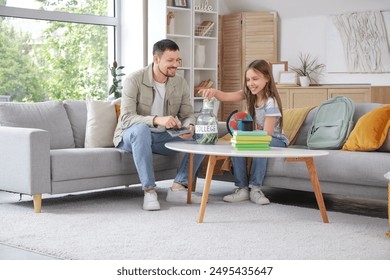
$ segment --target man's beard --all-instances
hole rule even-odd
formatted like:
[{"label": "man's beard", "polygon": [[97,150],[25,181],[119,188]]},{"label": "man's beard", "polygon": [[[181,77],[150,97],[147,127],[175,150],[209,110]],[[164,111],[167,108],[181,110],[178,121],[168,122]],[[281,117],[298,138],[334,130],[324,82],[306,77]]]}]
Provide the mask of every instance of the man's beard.
[{"label": "man's beard", "polygon": [[[173,75],[169,75],[168,69],[169,71],[170,67],[169,69],[168,67],[166,73],[164,73],[160,68],[158,64],[158,69],[160,73],[164,75],[164,76],[168,78],[170,77],[174,77],[176,72],[175,71]],[[177,69],[173,67],[172,67],[171,68],[172,69]]]}]

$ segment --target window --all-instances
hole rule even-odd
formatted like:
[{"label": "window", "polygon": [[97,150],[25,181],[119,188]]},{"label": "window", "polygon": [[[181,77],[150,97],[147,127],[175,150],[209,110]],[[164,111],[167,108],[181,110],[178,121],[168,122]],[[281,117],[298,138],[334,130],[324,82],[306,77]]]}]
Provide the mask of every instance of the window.
[{"label": "window", "polygon": [[115,14],[116,0],[0,0],[0,95],[10,96],[11,101],[20,101],[33,102],[49,100],[84,99],[89,96],[95,99],[103,99],[107,97],[110,79],[109,67],[117,56],[118,50],[117,44],[118,38],[117,34],[119,18]]}]

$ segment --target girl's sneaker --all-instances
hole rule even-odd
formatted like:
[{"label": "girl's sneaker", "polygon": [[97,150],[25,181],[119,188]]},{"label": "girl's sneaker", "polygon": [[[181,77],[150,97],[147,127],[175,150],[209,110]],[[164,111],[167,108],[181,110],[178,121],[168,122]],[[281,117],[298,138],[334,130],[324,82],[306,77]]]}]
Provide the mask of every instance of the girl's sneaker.
[{"label": "girl's sneaker", "polygon": [[255,203],[261,205],[271,204],[269,200],[260,189],[261,188],[252,188],[250,192],[250,200]]},{"label": "girl's sneaker", "polygon": [[223,199],[223,201],[228,202],[238,202],[242,201],[249,200],[249,189],[248,187],[245,187],[241,188],[237,188],[232,194],[224,196]]}]

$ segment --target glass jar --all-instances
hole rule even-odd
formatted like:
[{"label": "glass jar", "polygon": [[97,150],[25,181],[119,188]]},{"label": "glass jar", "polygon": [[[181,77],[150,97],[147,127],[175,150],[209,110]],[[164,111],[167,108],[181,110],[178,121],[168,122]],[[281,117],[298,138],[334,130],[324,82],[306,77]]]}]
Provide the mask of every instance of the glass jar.
[{"label": "glass jar", "polygon": [[197,118],[195,128],[195,132],[196,140],[198,144],[215,144],[218,139],[218,121],[216,117],[213,112],[214,110],[214,103],[215,99],[213,98],[209,101],[206,97],[203,101],[203,107],[201,113]]}]

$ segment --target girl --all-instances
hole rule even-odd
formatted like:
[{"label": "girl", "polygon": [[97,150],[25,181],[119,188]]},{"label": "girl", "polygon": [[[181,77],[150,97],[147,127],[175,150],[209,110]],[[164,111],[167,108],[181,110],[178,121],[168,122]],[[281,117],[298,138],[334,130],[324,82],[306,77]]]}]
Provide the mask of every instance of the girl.
[{"label": "girl", "polygon": [[[202,90],[203,96],[210,98],[214,97],[221,101],[235,101],[246,100],[247,111],[255,121],[255,129],[265,130],[268,135],[273,136],[269,146],[278,147],[286,147],[288,144],[288,140],[285,136],[282,130],[283,119],[282,114],[282,104],[271,73],[270,65],[264,60],[254,60],[247,68],[245,72],[245,80],[243,90],[229,93],[214,89]],[[246,158],[240,157],[232,157],[232,161],[234,172],[236,190],[231,194],[225,196],[223,200],[227,202],[237,202],[246,200],[250,200],[257,204],[263,205],[271,203],[261,190],[266,170],[267,158],[253,158],[249,176],[246,170],[247,167]]]}]

